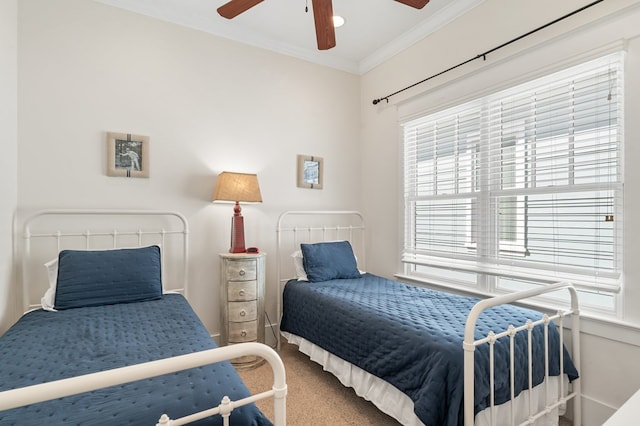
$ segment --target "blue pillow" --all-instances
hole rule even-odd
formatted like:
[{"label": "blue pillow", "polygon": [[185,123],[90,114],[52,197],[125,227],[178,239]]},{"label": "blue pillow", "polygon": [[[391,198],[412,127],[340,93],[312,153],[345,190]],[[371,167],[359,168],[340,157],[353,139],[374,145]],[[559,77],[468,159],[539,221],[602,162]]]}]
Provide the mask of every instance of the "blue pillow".
[{"label": "blue pillow", "polygon": [[141,248],[94,251],[62,250],[59,254],[57,283],[54,306],[56,310],[81,307],[154,300],[162,297],[160,248],[155,246]]},{"label": "blue pillow", "polygon": [[303,264],[307,277],[310,282],[318,282],[336,279],[361,278],[353,252],[352,247],[348,241],[341,241],[339,242],[329,242],[310,244],[301,244],[301,249],[303,257]]}]

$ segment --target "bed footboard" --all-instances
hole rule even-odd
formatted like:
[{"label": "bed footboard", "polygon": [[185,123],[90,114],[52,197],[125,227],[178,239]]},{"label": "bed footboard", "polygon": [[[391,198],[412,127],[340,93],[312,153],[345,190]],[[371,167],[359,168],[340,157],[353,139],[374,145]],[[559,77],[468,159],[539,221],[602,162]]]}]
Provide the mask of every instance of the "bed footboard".
[{"label": "bed footboard", "polygon": [[[571,284],[562,282],[541,288],[496,297],[483,300],[477,303],[470,312],[466,322],[463,346],[464,352],[464,426],[472,426],[474,422],[474,398],[475,350],[477,346],[489,343],[489,353],[493,355],[493,345],[497,339],[508,336],[510,340],[510,362],[511,400],[514,400],[513,384],[514,376],[514,356],[513,343],[515,335],[520,332],[528,333],[529,349],[527,356],[528,360],[529,390],[530,394],[533,387],[531,379],[532,369],[531,332],[534,326],[543,325],[546,337],[551,321],[560,320],[557,325],[560,338],[560,342],[564,342],[563,335],[564,326],[563,322],[565,317],[571,316],[571,329],[572,359],[576,369],[580,372],[580,347],[579,310],[576,290]],[[553,316],[545,315],[543,319],[535,322],[529,321],[525,324],[510,326],[508,330],[500,332],[492,332],[484,338],[476,340],[474,336],[478,318],[483,311],[495,306],[522,301],[540,295],[565,289],[570,293],[571,301],[571,308],[563,311],[559,311]],[[573,399],[573,422],[577,425],[581,425],[581,392],[580,377],[572,382],[572,393],[564,392],[563,383],[560,379],[560,392],[557,400],[547,401],[544,409],[534,413],[533,403],[529,400],[529,416],[522,424],[532,424],[537,419],[547,414],[568,401]],[[496,424],[495,407],[493,399],[494,386],[493,377],[490,377],[491,389],[490,417],[492,426]],[[545,353],[545,382],[548,382],[549,358],[548,349]],[[560,343],[560,372],[563,373],[563,354],[564,346]],[[512,410],[510,425],[517,424]],[[492,356],[490,354],[490,368],[492,373],[494,368]]]},{"label": "bed footboard", "polygon": [[256,355],[265,359],[272,368],[274,379],[273,386],[271,390],[236,401],[231,401],[225,396],[218,407],[177,419],[170,419],[164,414],[158,421],[158,425],[183,425],[200,419],[219,414],[223,417],[225,426],[229,424],[229,417],[233,409],[270,397],[274,397],[274,422],[276,426],[286,426],[286,399],[287,389],[284,365],[277,353],[267,345],[253,342],[237,344],[129,366],[21,388],[0,392],[0,411],[77,394],[144,379],[224,361],[242,356]]}]

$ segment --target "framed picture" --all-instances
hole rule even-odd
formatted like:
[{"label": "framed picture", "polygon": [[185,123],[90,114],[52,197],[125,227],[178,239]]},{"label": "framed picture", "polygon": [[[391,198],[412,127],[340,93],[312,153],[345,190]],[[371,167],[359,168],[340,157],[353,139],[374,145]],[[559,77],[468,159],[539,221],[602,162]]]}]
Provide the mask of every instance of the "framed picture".
[{"label": "framed picture", "polygon": [[303,188],[318,189],[322,189],[323,185],[323,159],[320,157],[313,156],[297,155],[298,162],[297,171],[298,171],[297,186]]},{"label": "framed picture", "polygon": [[149,137],[145,136],[123,133],[107,132],[107,176],[133,177],[149,177]]}]

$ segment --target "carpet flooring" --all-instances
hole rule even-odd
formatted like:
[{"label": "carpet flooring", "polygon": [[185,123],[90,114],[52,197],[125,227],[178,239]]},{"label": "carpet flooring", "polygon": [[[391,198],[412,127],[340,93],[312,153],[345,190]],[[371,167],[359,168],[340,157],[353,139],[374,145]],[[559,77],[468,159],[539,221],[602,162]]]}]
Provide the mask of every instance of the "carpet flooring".
[{"label": "carpet flooring", "polygon": [[[324,371],[320,365],[312,361],[304,354],[298,351],[297,346],[283,342],[279,353],[285,365],[288,389],[287,400],[287,424],[293,426],[392,426],[401,424],[394,419],[381,412],[371,403],[357,396],[353,389],[344,387],[332,374]],[[271,389],[273,382],[273,376],[270,367],[264,364],[252,370],[238,371],[241,377],[252,393],[262,392]],[[273,420],[273,399],[258,401],[258,406],[266,416]],[[560,426],[571,426],[571,422],[565,419],[560,419]]]},{"label": "carpet flooring", "polygon": [[[318,426],[333,425],[374,426],[400,425],[397,421],[381,412],[371,403],[357,396],[353,389],[344,387],[332,374],[324,371],[320,365],[312,361],[304,354],[298,351],[297,346],[283,342],[281,346],[280,355],[285,365],[288,391],[287,398],[287,424],[293,426]],[[252,370],[238,371],[241,377],[252,393],[260,392],[271,389],[273,382],[273,377],[270,366],[264,364]],[[256,403],[266,416],[273,420],[273,406],[272,399],[267,399]]]}]

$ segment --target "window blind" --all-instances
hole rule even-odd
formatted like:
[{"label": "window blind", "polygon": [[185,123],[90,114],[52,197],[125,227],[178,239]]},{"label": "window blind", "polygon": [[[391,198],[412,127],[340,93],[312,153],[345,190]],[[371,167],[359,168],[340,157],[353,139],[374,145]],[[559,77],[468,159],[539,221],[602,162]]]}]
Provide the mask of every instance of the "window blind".
[{"label": "window blind", "polygon": [[581,286],[611,292],[619,291],[622,272],[623,132],[623,53],[616,53],[458,106],[404,123],[404,194],[405,226],[403,260],[409,267],[409,274],[419,265],[491,275],[546,282],[568,279]]}]

